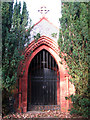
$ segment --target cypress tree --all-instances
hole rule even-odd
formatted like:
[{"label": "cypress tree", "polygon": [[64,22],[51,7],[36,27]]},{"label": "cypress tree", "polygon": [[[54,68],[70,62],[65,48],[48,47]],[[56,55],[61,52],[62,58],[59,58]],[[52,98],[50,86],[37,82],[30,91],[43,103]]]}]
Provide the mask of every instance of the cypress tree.
[{"label": "cypress tree", "polygon": [[28,14],[26,4],[24,1],[23,3],[22,16],[22,23],[24,27],[25,25],[25,28],[28,24]]},{"label": "cypress tree", "polygon": [[[70,74],[72,78],[70,80],[74,85],[76,90],[76,94],[71,96],[70,98],[72,99],[73,104],[73,108],[71,109],[71,113],[74,113],[82,115],[85,117],[89,116],[88,115],[88,106],[90,103],[89,104],[88,87],[89,89],[88,80],[88,73],[89,67],[88,69],[89,63],[88,56],[89,46],[88,41],[89,43],[88,28],[88,23],[89,19],[88,14],[88,7],[89,7],[88,3],[82,3],[72,2],[70,3],[62,3],[62,17],[60,20],[61,26],[60,30],[60,34],[58,42],[59,45],[61,50],[60,55],[66,62],[69,67],[69,74]],[[64,56],[62,55],[62,52],[66,53],[68,55]]]},{"label": "cypress tree", "polygon": [[2,5],[2,59],[4,60],[5,44],[3,43],[5,43],[5,39],[6,37],[7,31],[10,31],[11,26],[12,22],[13,8],[13,3],[12,2],[8,2],[8,3],[3,2]]},{"label": "cypress tree", "polygon": [[19,63],[24,57],[22,54],[23,50],[24,52],[25,44],[27,44],[29,42],[29,38],[28,38],[30,35],[30,30],[29,28],[27,32],[26,29],[26,28],[28,24],[28,14],[26,6],[26,4],[24,1],[22,13],[21,10],[21,2],[17,3],[17,0],[16,2],[13,9],[13,4],[11,1],[10,3],[4,2],[2,4],[2,42],[3,46],[2,48],[3,54],[2,65],[2,80],[3,98],[3,114],[6,114],[13,111],[13,104],[12,102],[12,107],[10,110],[10,103],[9,99],[10,97],[14,98],[13,97],[12,91],[17,88],[16,82],[17,80],[17,71]]}]

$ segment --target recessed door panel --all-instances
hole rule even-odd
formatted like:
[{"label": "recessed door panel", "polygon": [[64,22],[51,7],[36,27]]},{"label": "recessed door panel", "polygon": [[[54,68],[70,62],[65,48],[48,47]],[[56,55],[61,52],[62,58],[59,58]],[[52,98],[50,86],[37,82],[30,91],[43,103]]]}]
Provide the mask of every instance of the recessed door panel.
[{"label": "recessed door panel", "polygon": [[29,71],[28,75],[29,73],[28,82],[28,104],[35,105],[56,105],[57,103],[57,70],[58,68],[56,63],[54,59],[46,50],[43,50],[41,51],[35,56],[30,65]]}]

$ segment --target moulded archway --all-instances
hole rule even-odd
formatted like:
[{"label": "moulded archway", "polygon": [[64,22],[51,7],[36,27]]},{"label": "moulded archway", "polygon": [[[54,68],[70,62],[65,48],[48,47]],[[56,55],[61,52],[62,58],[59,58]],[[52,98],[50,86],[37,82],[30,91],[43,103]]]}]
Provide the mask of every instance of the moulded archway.
[{"label": "moulded archway", "polygon": [[[57,94],[58,101],[58,105],[59,103],[61,107],[61,111],[67,111],[69,107],[69,101],[66,101],[65,98],[70,93],[69,90],[69,86],[70,88],[74,87],[69,83],[69,78],[68,71],[64,68],[66,68],[66,65],[64,64],[63,65],[59,62],[61,62],[61,58],[59,56],[59,51],[60,51],[56,42],[53,40],[45,36],[43,36],[39,38],[37,42],[35,40],[31,42],[29,46],[26,48],[24,53],[23,53],[25,57],[24,62],[23,64],[22,61],[19,67],[20,68],[22,68],[21,76],[19,78],[19,88],[18,93],[20,93],[19,96],[19,108],[22,109],[23,112],[27,112],[27,97],[28,81],[28,72],[30,64],[32,60],[35,56],[38,53],[42,50],[44,49],[48,51],[52,56],[55,60],[58,66],[58,71],[59,69],[58,73],[60,73],[60,83],[57,85],[60,86],[60,89]],[[23,74],[24,71],[24,76]],[[62,61],[64,62],[64,60]]]}]

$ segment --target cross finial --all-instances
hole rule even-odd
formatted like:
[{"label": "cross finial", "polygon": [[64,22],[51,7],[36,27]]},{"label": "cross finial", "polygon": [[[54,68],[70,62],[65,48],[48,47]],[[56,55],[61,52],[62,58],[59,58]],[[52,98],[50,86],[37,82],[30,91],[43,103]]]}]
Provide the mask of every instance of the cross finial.
[{"label": "cross finial", "polygon": [[47,10],[46,6],[42,6],[40,9],[40,10],[37,11],[44,15],[48,13],[47,12],[50,10]]}]

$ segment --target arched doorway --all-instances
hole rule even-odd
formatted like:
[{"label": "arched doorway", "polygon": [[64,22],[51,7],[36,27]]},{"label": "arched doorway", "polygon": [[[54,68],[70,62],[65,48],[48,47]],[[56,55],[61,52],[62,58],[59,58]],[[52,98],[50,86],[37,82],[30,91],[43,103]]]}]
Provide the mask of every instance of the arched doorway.
[{"label": "arched doorway", "polygon": [[38,53],[36,55],[32,60],[29,67],[28,74],[28,95],[27,102],[28,100],[27,104],[28,110],[30,110],[31,106],[41,105],[46,106],[46,105],[50,106],[52,105],[57,106],[58,102],[57,102],[59,98],[58,94],[60,90],[60,85],[59,87],[60,82],[58,66],[55,60],[52,56],[47,50],[44,49],[42,50]]},{"label": "arched doorway", "polygon": [[[49,38],[45,36],[43,36],[39,38],[37,42],[35,40],[30,43],[28,47],[27,46],[23,54],[25,56],[24,61],[21,61],[18,70],[22,70],[20,75],[19,78],[19,85],[15,95],[19,95],[18,99],[16,96],[15,105],[17,111],[17,104],[20,111],[27,112],[28,109],[30,105],[30,109],[31,107],[31,89],[31,81],[30,74],[34,72],[32,72],[30,71],[30,67],[32,62],[37,54],[44,50],[48,51],[48,57],[50,52],[51,58],[54,58],[55,62],[54,67],[56,63],[58,65],[57,70],[54,70],[55,71],[57,71],[57,84],[56,82],[57,90],[56,98],[57,102],[57,106],[60,105],[60,109],[62,113],[63,112],[68,111],[69,107],[70,101],[66,100],[65,97],[74,93],[75,92],[75,88],[74,88],[73,84],[71,84],[69,80],[72,77],[68,74],[68,70],[66,70],[67,64],[66,66],[66,62],[62,59],[61,59],[59,55],[60,49],[59,49],[57,44],[54,40]],[[49,65],[50,67],[49,62],[47,64],[45,60],[45,63],[43,62],[41,62],[41,64],[46,66],[47,65],[49,70],[50,70]],[[51,66],[53,65],[51,61]],[[60,64],[63,62],[65,64]],[[46,52],[45,51],[45,56],[46,56]],[[44,59],[47,60],[47,57]],[[53,69],[52,68],[52,66],[51,68],[52,71]],[[49,57],[48,58],[50,61]],[[39,60],[38,63],[39,65]],[[52,61],[52,59],[50,60]]]}]

